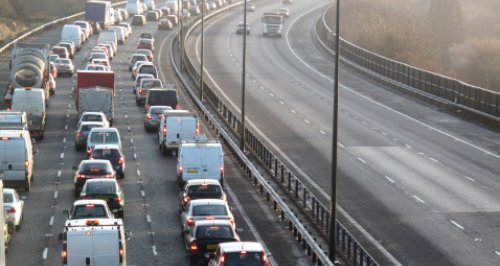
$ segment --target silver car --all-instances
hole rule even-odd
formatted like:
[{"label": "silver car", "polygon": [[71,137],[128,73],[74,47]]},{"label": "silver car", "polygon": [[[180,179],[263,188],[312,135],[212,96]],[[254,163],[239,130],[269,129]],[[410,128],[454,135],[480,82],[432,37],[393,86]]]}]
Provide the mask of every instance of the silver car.
[{"label": "silver car", "polygon": [[15,189],[8,188],[4,188],[3,191],[4,209],[6,212],[9,218],[13,221],[17,231],[18,230],[20,229],[22,220],[23,220],[24,202],[20,197],[16,191]]},{"label": "silver car", "polygon": [[60,59],[56,59],[54,63],[58,71],[58,76],[60,76],[63,74],[70,75],[68,76],[73,76],[74,72],[74,66],[71,59],[63,58],[58,58]]}]

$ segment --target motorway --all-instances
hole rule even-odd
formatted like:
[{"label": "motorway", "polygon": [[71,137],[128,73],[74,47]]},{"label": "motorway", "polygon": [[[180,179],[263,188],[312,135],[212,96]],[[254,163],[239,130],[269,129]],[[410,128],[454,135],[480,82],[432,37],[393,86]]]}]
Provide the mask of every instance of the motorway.
[{"label": "motorway", "polygon": [[[339,169],[338,192],[339,206],[365,229],[376,241],[378,245],[388,250],[402,265],[498,265],[500,258],[500,183],[498,179],[500,175],[500,135],[471,122],[465,121],[427,104],[390,90],[343,66],[340,70],[339,137]],[[320,0],[298,0],[289,6],[292,15],[285,21],[284,37],[274,39],[261,37],[260,18],[263,12],[277,10],[281,5],[278,1],[262,0],[256,2],[256,11],[247,13],[251,33],[247,39],[247,116],[249,127],[303,177],[305,182],[326,202],[330,193],[330,180],[333,98],[333,59],[320,49],[313,32],[316,23],[327,2]],[[239,113],[241,93],[242,36],[235,34],[236,24],[242,20],[242,7],[209,20],[205,26],[204,58],[207,81],[235,112]],[[187,44],[189,58],[196,64],[200,63],[199,52],[200,40],[199,31],[194,31]]]},{"label": "motorway", "polygon": [[[179,84],[172,70],[169,55],[170,42],[177,31],[156,31],[157,23],[150,23],[142,28],[133,27],[133,34],[124,44],[119,46],[117,55],[111,63],[116,75],[115,116],[114,126],[120,130],[126,161],[126,178],[119,181],[125,193],[124,225],[128,236],[127,247],[127,265],[188,265],[184,245],[180,232],[180,223],[178,209],[178,192],[175,174],[176,159],[161,156],[155,134],[145,134],[143,127],[143,111],[135,103],[135,97],[132,92],[133,82],[128,71],[128,59],[133,50],[141,32],[151,32],[155,34],[156,43],[155,62],[161,72],[160,76],[164,83],[174,83],[178,89]],[[75,151],[73,144],[77,117],[72,96],[75,78],[58,77],[56,93],[51,97],[45,138],[35,144],[39,151],[35,159],[35,175],[32,192],[20,192],[25,199],[24,220],[19,231],[13,237],[7,253],[7,265],[60,265],[62,244],[58,239],[65,220],[63,210],[70,208],[73,201],[73,179],[74,171],[70,169],[79,163],[85,157],[84,153]],[[293,237],[257,193],[229,157],[226,157],[226,188],[230,198],[230,206],[235,214],[239,235],[242,240],[261,240],[272,255],[270,259],[276,265],[310,265],[310,260],[294,242]],[[61,25],[28,39],[27,42],[44,42],[53,45],[59,41]],[[76,55],[73,61],[78,68],[83,68],[85,59],[91,48],[97,41],[97,37],[93,36]],[[8,55],[4,55],[0,60],[0,74],[3,82],[8,79]],[[184,91],[180,91],[182,108],[194,110]],[[5,82],[1,84],[2,96],[5,89]],[[204,124],[201,129],[210,136]]]}]

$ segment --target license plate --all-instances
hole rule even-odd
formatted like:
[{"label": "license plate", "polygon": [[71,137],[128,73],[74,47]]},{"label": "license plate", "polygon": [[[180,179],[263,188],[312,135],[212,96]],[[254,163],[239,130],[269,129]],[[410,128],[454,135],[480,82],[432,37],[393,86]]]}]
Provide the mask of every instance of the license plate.
[{"label": "license plate", "polygon": [[190,174],[194,174],[198,173],[198,169],[187,169],[187,171],[186,172]]},{"label": "license plate", "polygon": [[207,245],[207,250],[214,250],[218,247],[217,246],[216,244],[210,244],[212,245]]}]

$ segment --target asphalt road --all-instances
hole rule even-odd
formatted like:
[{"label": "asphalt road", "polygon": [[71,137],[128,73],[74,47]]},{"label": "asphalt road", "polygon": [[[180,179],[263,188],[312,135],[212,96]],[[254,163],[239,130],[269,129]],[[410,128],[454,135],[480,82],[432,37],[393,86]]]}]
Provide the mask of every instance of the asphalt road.
[{"label": "asphalt road", "polygon": [[[144,133],[142,108],[137,107],[132,90],[133,82],[128,71],[128,59],[133,50],[141,32],[154,32],[156,40],[155,61],[161,72],[160,76],[165,83],[173,83],[179,87],[170,65],[169,50],[169,43],[175,31],[156,31],[157,23],[149,23],[144,28],[134,27],[132,36],[123,44],[119,46],[118,53],[112,62],[112,68],[115,72],[116,89],[115,102],[115,118],[113,126],[120,130],[126,162],[126,178],[118,181],[125,192],[125,228],[130,237],[127,242],[127,265],[187,265],[184,244],[180,231],[178,192],[175,174],[176,157],[163,157],[159,151],[155,134]],[[39,152],[35,159],[35,166],[33,190],[29,193],[21,192],[25,199],[25,212],[21,230],[14,235],[7,253],[7,265],[61,265],[60,253],[63,243],[57,239],[65,220],[62,211],[70,208],[74,200],[73,193],[73,166],[77,166],[85,156],[83,152],[76,152],[73,146],[77,119],[72,92],[75,82],[74,77],[60,77],[56,79],[57,85],[56,93],[51,97],[45,138],[36,144]],[[272,254],[271,259],[277,265],[309,265],[309,259],[294,242],[293,237],[257,193],[230,158],[226,157],[227,192],[230,196],[230,206],[235,214],[239,235],[242,240],[262,240]],[[26,42],[47,42],[53,45],[59,41],[61,27],[57,27],[31,38]],[[83,68],[86,57],[98,38],[94,35],[83,47],[72,62],[79,68]],[[7,55],[0,58],[0,75],[3,81],[7,80],[8,72]],[[184,92],[180,91],[182,108],[194,110]],[[203,124],[202,131],[211,136]],[[5,84],[1,84],[1,89],[3,94]]]},{"label": "asphalt road", "polygon": [[[500,210],[499,184],[500,135],[471,122],[465,121],[418,101],[372,82],[362,75],[343,67],[340,69],[339,138],[339,205],[350,215],[403,265],[497,265],[500,258],[499,224]],[[276,10],[282,5],[276,1],[256,1],[256,11],[247,13],[251,32],[247,40],[247,116],[249,126],[256,132],[296,170],[319,196],[326,200],[330,192],[330,177],[333,99],[333,59],[319,48],[313,36],[314,26],[324,7],[325,1],[299,1],[289,6],[292,15],[286,19],[283,38],[262,38],[260,20],[263,12]],[[242,8],[208,21],[205,27],[205,65],[207,80],[235,111],[239,111],[241,92],[242,36],[235,34],[236,24],[242,20]],[[193,62],[199,62],[199,32],[194,32],[188,43],[189,56]]]}]

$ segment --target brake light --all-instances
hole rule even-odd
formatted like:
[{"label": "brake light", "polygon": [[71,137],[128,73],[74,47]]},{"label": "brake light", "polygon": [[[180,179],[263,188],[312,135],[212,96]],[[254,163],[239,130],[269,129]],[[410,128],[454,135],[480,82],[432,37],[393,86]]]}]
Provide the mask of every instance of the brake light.
[{"label": "brake light", "polygon": [[162,133],[165,138],[167,132],[167,128],[165,124],[162,129]]},{"label": "brake light", "polygon": [[142,94],[143,89],[142,91],[142,89],[138,89],[138,94]]},{"label": "brake light", "polygon": [[77,138],[78,137],[82,136],[82,132],[81,131],[77,131],[76,134]]},{"label": "brake light", "polygon": [[120,203],[121,202],[121,198],[118,196],[116,196],[114,200],[115,203]]},{"label": "brake light", "polygon": [[63,248],[61,254],[64,266],[65,265],[67,264],[67,245],[65,244],[64,243]]},{"label": "brake light", "polygon": [[121,158],[118,160],[118,164],[122,165],[124,163],[123,158]]},{"label": "brake light", "polygon": [[224,176],[224,167],[222,167],[224,166],[220,167],[220,175],[222,179]]},{"label": "brake light", "polygon": [[180,166],[178,168],[178,175],[181,179],[183,175],[183,168],[184,167]]},{"label": "brake light", "polygon": [[187,225],[188,227],[192,227],[194,224],[194,219],[190,217],[190,218],[187,219]]},{"label": "brake light", "polygon": [[86,208],[91,209],[95,207],[95,205],[93,204],[88,204],[87,203]]},{"label": "brake light", "polygon": [[224,265],[225,257],[225,255],[224,255],[220,257],[220,261],[219,266],[220,266]]},{"label": "brake light", "polygon": [[198,250],[198,246],[197,246],[196,242],[192,242],[190,245],[190,251],[197,251]]},{"label": "brake light", "polygon": [[86,175],[82,174],[78,174],[77,177],[77,179],[81,179],[86,178]]},{"label": "brake light", "polygon": [[146,116],[146,120],[148,121],[152,120],[152,115],[151,114],[147,114]]},{"label": "brake light", "polygon": [[268,258],[266,252],[264,251],[262,251],[262,261],[264,262],[264,266],[269,266]]},{"label": "brake light", "polygon": [[108,174],[104,175],[104,178],[111,178],[114,176],[111,174]]},{"label": "brake light", "polygon": [[187,204],[190,200],[190,198],[186,196],[186,197],[183,198],[183,202]]},{"label": "brake light", "polygon": [[11,213],[16,213],[16,209],[13,207],[12,207],[6,212]]},{"label": "brake light", "polygon": [[208,216],[207,215],[206,220],[214,220],[215,218],[215,216]]},{"label": "brake light", "polygon": [[120,241],[119,247],[119,251],[120,261],[121,264],[123,262],[123,258],[125,254],[125,251],[123,247],[123,245]]},{"label": "brake light", "polygon": [[242,255],[244,255],[248,253],[246,250],[241,250],[240,253]]},{"label": "brake light", "polygon": [[28,168],[29,166],[29,161],[27,160],[25,160],[25,167]]},{"label": "brake light", "polygon": [[197,125],[196,130],[196,134],[199,135],[200,133],[200,127],[201,126]]},{"label": "brake light", "polygon": [[229,222],[234,225],[234,221],[233,217],[228,217]]}]

